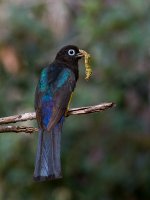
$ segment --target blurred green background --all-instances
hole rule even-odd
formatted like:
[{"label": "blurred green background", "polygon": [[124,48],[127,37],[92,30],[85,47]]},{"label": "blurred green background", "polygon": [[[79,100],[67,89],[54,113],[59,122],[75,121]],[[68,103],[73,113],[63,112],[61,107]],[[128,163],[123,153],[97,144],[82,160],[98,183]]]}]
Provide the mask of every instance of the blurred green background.
[{"label": "blurred green background", "polygon": [[[75,0],[12,0],[0,0],[0,117],[27,112],[34,110],[34,91],[42,68],[52,61],[58,50],[63,46],[69,44],[74,44],[92,54],[93,77],[88,82],[84,80],[84,62],[80,62],[80,76],[72,103],[72,107],[92,105],[104,102],[115,102],[117,107],[105,112],[81,116],[72,116],[66,119],[63,131],[62,142],[62,157],[63,179],[50,182],[35,183],[32,179],[37,141],[37,134],[0,134],[0,200],[32,200],[36,199],[41,200],[120,200],[150,200],[150,194],[150,73],[150,0],[144,0],[89,0],[83,1]],[[25,122],[21,125],[36,126],[36,122]]]}]

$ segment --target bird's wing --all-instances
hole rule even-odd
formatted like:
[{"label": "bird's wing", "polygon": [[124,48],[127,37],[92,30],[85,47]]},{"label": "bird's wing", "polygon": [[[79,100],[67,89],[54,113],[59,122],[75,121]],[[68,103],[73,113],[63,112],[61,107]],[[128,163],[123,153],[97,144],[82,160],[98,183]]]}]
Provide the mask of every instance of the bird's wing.
[{"label": "bird's wing", "polygon": [[53,98],[54,106],[53,104],[52,114],[49,122],[47,128],[49,132],[59,121],[65,113],[68,106],[69,101],[72,93],[74,89],[76,81],[75,78],[74,74],[71,70],[67,69],[63,69],[65,70],[62,70],[57,79],[54,86],[54,90],[53,94],[54,94]]},{"label": "bird's wing", "polygon": [[[60,121],[66,110],[73,90],[74,90],[75,84],[76,82],[74,74],[70,69],[66,68],[61,68],[60,70],[56,70],[55,74],[54,72],[49,73],[47,79],[45,76],[45,84],[44,81],[40,81],[39,87],[36,93],[37,99],[35,102],[35,105],[38,122],[40,126],[45,127],[48,131],[48,132]],[[55,75],[55,78],[51,78],[54,77]]]}]

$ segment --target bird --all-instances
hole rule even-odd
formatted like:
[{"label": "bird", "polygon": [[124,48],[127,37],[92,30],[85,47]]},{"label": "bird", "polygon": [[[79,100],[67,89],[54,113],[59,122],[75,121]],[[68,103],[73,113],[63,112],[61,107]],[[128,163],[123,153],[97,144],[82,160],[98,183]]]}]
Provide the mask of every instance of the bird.
[{"label": "bird", "polygon": [[42,181],[53,180],[57,179],[62,178],[61,163],[60,152],[61,154],[61,140],[62,128],[72,94],[76,86],[76,83],[79,77],[79,73],[78,62],[84,55],[80,51],[78,47],[74,45],[68,45],[61,48],[56,55],[54,61],[42,70],[36,89],[35,94],[35,109],[38,126],[39,130],[38,135],[38,142],[35,162],[35,166],[33,178],[36,181]]}]

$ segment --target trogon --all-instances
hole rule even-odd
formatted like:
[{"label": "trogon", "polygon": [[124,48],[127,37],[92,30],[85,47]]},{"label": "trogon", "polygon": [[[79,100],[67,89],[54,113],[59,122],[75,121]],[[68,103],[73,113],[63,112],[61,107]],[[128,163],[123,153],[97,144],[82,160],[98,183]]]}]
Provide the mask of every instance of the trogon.
[{"label": "trogon", "polygon": [[61,135],[62,131],[62,127],[72,93],[74,91],[79,74],[78,69],[78,61],[83,55],[79,50],[79,48],[73,45],[69,45],[62,48],[57,54],[53,62],[48,66],[42,70],[35,94],[35,108],[39,131],[38,136],[38,143],[35,164],[34,177],[33,177],[35,181],[43,181],[48,180],[57,179],[62,177],[61,168],[60,155]]}]

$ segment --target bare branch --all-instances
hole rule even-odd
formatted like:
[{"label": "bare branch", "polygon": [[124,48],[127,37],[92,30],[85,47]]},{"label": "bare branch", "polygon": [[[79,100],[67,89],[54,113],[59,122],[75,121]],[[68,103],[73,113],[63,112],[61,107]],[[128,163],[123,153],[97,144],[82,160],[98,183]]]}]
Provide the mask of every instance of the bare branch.
[{"label": "bare branch", "polygon": [[[115,106],[115,104],[113,103],[103,103],[101,104],[92,106],[82,107],[70,109],[67,113],[67,117],[71,115],[78,115],[87,114],[91,113],[104,111]],[[36,119],[36,115],[35,112],[31,112],[33,113],[26,113],[18,115],[11,116],[7,117],[0,118],[0,125],[4,124],[20,122],[23,121],[32,120]],[[17,126],[0,126],[0,133],[7,132],[16,132],[16,133],[20,132],[31,133],[36,132],[39,130],[36,128],[31,127]]]},{"label": "bare branch", "polygon": [[20,132],[29,133],[33,133],[38,131],[38,128],[29,127],[21,126],[0,126],[0,133],[13,132],[19,133]]},{"label": "bare branch", "polygon": [[92,106],[83,107],[70,109],[67,113],[67,116],[74,115],[91,114],[89,113],[100,112],[116,106],[116,104],[112,103],[103,103],[101,104],[100,104]]},{"label": "bare branch", "polygon": [[33,113],[26,113],[12,116],[0,118],[0,125],[3,124],[14,123],[24,121],[30,120],[34,120],[36,117],[36,116],[35,112],[31,112]]}]

